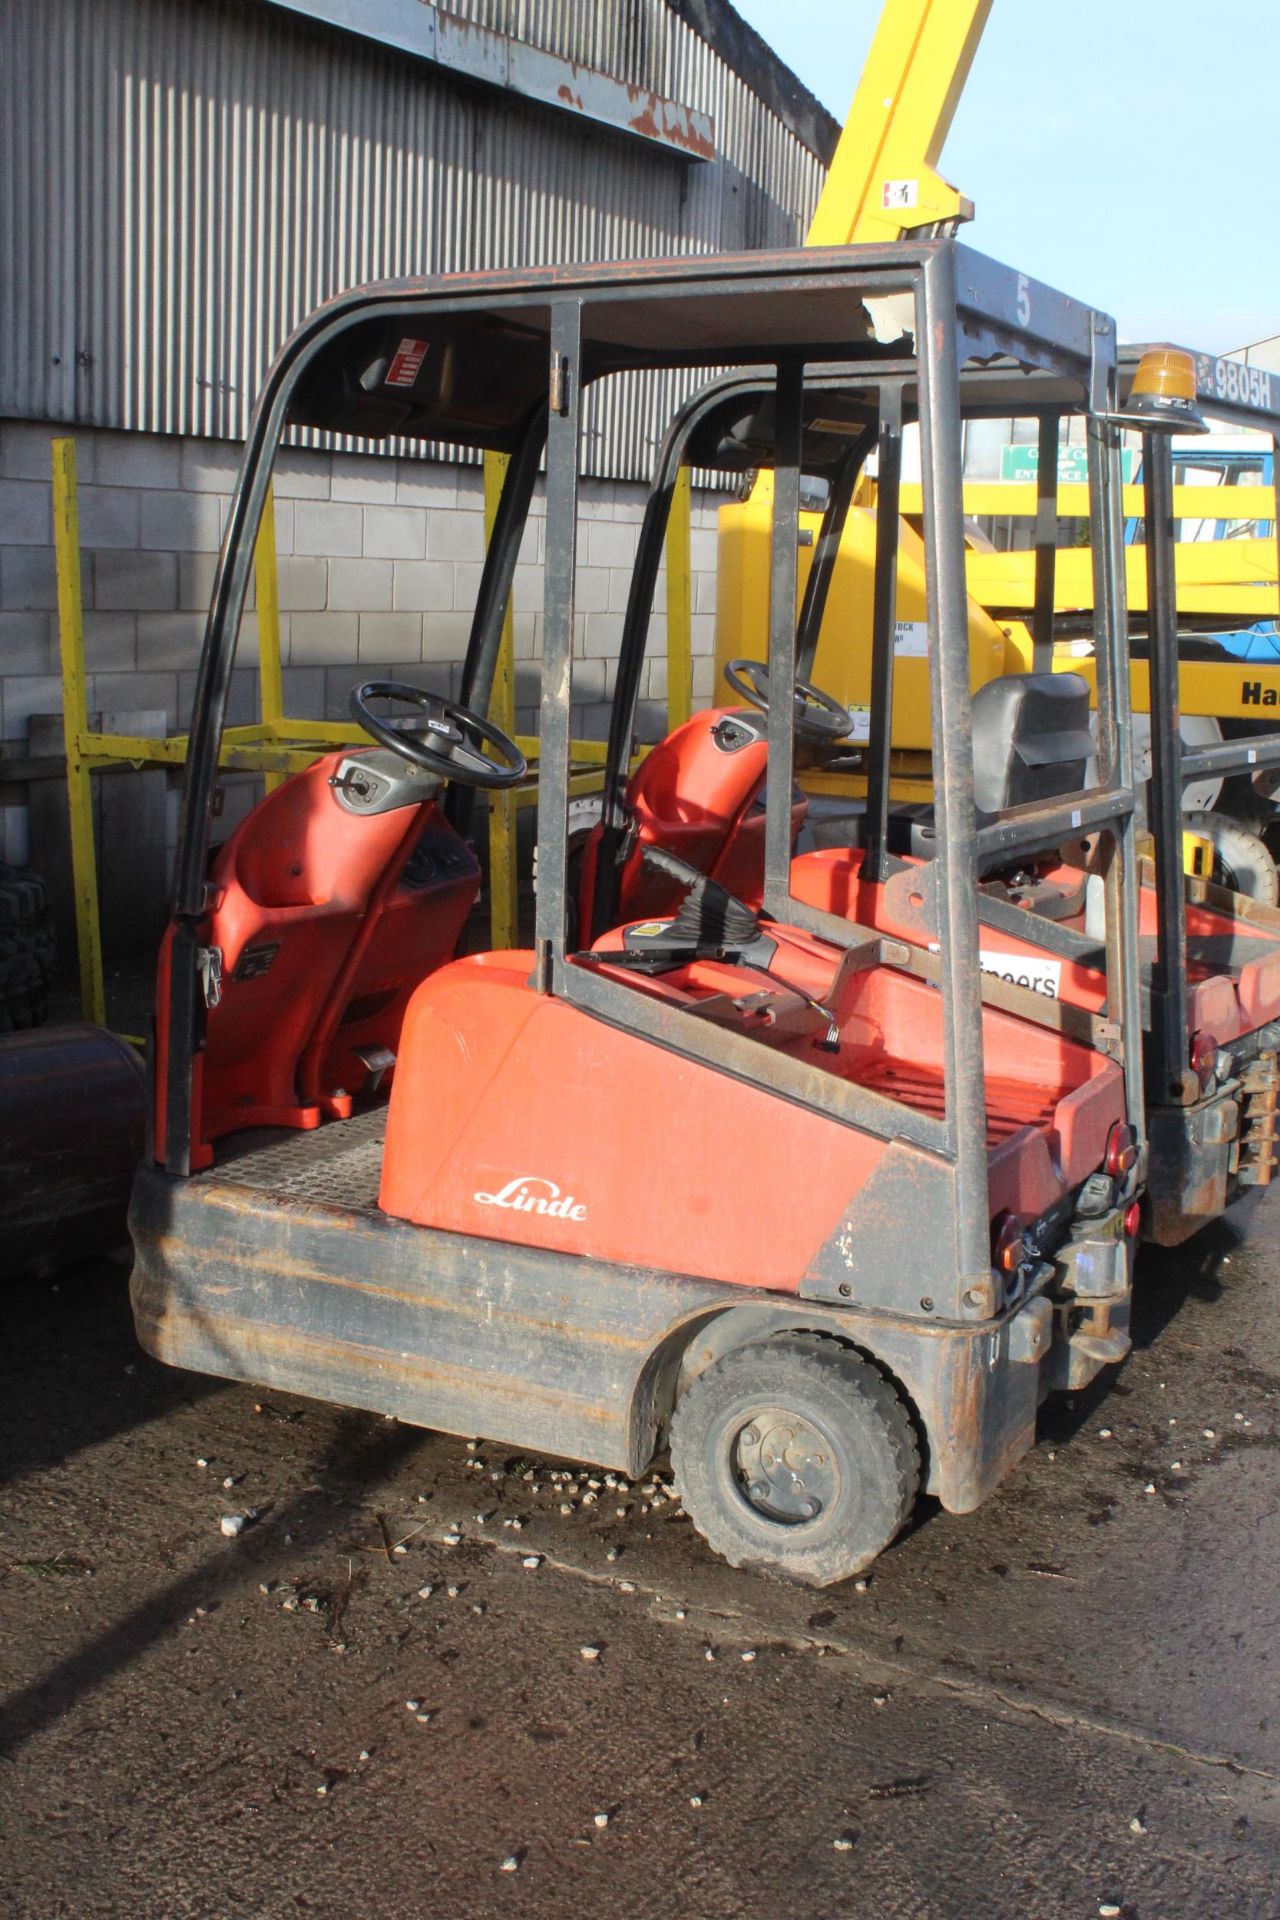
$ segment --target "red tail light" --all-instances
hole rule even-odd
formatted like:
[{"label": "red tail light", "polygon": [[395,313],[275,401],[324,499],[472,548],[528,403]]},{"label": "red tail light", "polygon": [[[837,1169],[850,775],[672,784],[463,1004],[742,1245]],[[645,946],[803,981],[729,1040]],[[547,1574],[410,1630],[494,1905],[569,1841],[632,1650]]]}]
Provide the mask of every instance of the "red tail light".
[{"label": "red tail light", "polygon": [[1192,1036],[1190,1048],[1190,1065],[1198,1080],[1202,1091],[1207,1091],[1214,1079],[1216,1057],[1219,1049],[1218,1039],[1206,1030],[1197,1030]]},{"label": "red tail light", "polygon": [[1123,1223],[1126,1236],[1130,1238],[1137,1238],[1141,1223],[1141,1207],[1139,1202],[1135,1201],[1126,1209]]},{"label": "red tail light", "polygon": [[1105,1171],[1114,1178],[1123,1177],[1134,1165],[1137,1158],[1137,1146],[1131,1129],[1126,1123],[1115,1123],[1109,1132],[1106,1145],[1104,1163]]},{"label": "red tail light", "polygon": [[993,1264],[1000,1272],[1010,1273],[1016,1271],[1024,1259],[1024,1222],[1020,1216],[1006,1211],[997,1216],[992,1233]]}]

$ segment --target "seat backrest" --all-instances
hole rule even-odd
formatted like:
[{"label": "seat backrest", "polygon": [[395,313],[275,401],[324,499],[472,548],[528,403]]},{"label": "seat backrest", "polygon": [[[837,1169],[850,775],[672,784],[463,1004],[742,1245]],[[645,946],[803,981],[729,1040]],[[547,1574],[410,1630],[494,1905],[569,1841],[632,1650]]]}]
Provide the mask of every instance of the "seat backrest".
[{"label": "seat backrest", "polygon": [[972,704],[975,803],[980,812],[993,815],[1025,803],[1059,797],[1085,788],[1087,764],[1094,750],[1089,720],[1089,689],[1086,681],[1075,673],[1034,673],[996,677],[978,690]]},{"label": "seat backrest", "polygon": [[396,1053],[405,1005],[421,978],[451,958],[480,885],[476,858],[437,811],[438,782],[427,784],[421,802],[363,814],[339,803],[338,774],[343,762],[376,758],[372,750],[325,755],[261,800],[220,849],[211,867],[206,941],[222,955],[222,994],[207,1014],[198,1133],[204,1142],[248,1126],[310,1127],[344,1113],[374,1070],[363,1056]]}]

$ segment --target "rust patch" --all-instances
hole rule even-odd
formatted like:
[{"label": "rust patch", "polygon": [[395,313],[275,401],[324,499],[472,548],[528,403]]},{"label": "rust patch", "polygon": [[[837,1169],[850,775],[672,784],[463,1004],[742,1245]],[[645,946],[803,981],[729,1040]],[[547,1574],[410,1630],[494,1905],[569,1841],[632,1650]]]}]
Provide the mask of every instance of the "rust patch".
[{"label": "rust patch", "polygon": [[714,143],[701,134],[683,111],[653,94],[643,95],[638,88],[630,87],[628,91],[633,101],[643,98],[644,106],[628,120],[631,130],[643,137],[678,147],[699,159],[712,160],[715,156]]}]

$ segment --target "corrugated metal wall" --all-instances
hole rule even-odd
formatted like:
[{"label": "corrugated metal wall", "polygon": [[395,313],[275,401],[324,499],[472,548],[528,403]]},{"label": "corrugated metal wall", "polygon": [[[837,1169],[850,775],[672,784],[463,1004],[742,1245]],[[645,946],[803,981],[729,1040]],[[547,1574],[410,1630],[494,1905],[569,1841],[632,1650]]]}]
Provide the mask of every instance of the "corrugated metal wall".
[{"label": "corrugated metal wall", "polygon": [[[0,415],[238,439],[272,354],[301,316],[337,290],[384,275],[795,243],[801,237],[824,176],[821,162],[663,0],[458,0],[452,11],[670,96],[714,117],[718,160],[694,165],[499,94],[461,87],[444,73],[252,0],[6,0],[0,11]],[[597,407],[589,424],[592,471],[623,477],[646,477],[659,412],[669,398],[649,385]]]}]

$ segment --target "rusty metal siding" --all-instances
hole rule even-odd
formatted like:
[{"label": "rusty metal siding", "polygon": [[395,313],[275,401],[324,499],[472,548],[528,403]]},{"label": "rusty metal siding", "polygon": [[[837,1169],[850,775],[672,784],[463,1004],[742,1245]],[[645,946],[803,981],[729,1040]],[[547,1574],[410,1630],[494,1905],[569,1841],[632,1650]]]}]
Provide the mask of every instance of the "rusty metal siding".
[{"label": "rusty metal siding", "polygon": [[[272,354],[305,312],[339,289],[385,275],[794,243],[801,235],[823,179],[823,163],[664,0],[459,0],[450,11],[691,105],[715,122],[717,159],[698,165],[574,123],[557,112],[456,83],[435,68],[251,0],[10,0],[0,12],[0,416],[239,439]],[[664,393],[650,380],[589,410],[591,470],[623,478],[645,477]]]}]

